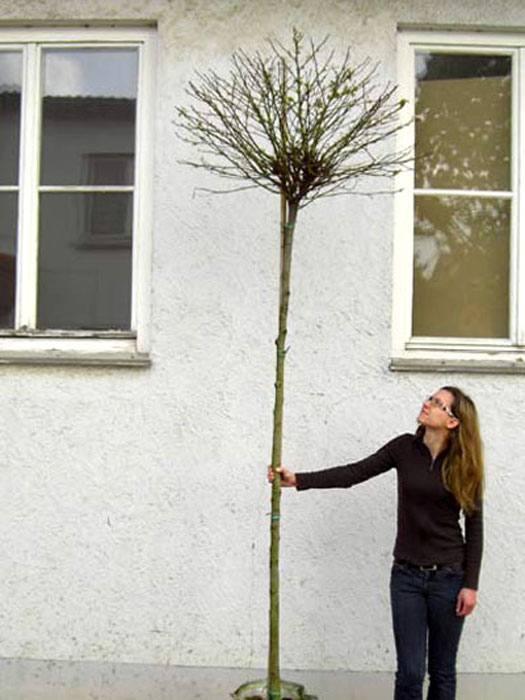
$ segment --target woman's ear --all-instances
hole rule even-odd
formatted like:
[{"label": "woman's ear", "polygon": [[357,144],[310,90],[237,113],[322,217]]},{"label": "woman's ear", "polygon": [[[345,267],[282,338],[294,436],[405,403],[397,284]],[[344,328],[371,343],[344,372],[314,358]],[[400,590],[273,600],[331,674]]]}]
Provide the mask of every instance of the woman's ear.
[{"label": "woman's ear", "polygon": [[459,426],[459,419],[455,417],[450,417],[447,424],[447,428],[450,430],[453,430]]}]

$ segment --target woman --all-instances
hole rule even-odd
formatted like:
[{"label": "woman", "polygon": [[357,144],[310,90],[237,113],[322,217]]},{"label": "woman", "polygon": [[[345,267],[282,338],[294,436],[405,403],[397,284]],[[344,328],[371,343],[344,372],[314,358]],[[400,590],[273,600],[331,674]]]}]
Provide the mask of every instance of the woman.
[{"label": "woman", "polygon": [[[352,464],[316,472],[295,473],[285,468],[278,469],[282,486],[298,489],[350,487],[393,468],[397,469],[398,491],[398,526],[390,585],[393,625],[397,656],[397,666],[394,700],[421,700],[428,647],[428,669],[430,682],[427,700],[451,700],[455,698],[456,676],[455,665],[458,646],[464,619],[475,608],[482,550],[482,497],[483,467],[478,419],[473,401],[457,387],[445,386],[424,402],[417,419],[419,424],[416,434],[404,434],[392,440],[370,457]],[[459,520],[461,510],[465,516],[465,536],[461,531]],[[268,480],[274,479],[270,468]]]}]

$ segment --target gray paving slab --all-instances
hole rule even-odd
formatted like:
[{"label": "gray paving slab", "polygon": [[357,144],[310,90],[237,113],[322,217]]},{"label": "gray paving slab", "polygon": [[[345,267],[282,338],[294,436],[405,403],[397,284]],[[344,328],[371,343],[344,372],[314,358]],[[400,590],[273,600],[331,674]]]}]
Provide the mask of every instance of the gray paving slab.
[{"label": "gray paving slab", "polygon": [[[264,677],[262,670],[164,666],[68,661],[52,661],[13,659],[0,660],[0,700],[229,700],[231,692],[244,681]],[[318,695],[319,700],[392,700],[393,675],[388,673],[371,673],[296,671],[287,671],[282,674],[286,679],[303,683],[308,693]],[[525,700],[525,674],[459,674],[457,700]]]}]

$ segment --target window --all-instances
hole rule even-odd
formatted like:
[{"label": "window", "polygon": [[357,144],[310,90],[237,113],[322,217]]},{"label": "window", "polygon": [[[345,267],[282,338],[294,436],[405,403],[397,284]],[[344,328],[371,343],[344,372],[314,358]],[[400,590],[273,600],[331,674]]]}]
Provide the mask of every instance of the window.
[{"label": "window", "polygon": [[68,28],[19,30],[3,27],[0,31],[0,244],[0,359],[39,361],[67,361],[144,363],[147,359],[150,230],[151,137],[153,41],[151,29]]},{"label": "window", "polygon": [[414,170],[399,175],[395,223],[393,338],[392,368],[397,369],[520,370],[525,363],[525,164],[518,125],[525,110],[525,83],[521,84],[519,76],[525,74],[525,35],[495,35],[487,33],[420,32],[407,30],[400,33],[399,54],[400,91],[411,103],[413,121],[401,136],[402,146],[413,146],[416,159]]}]

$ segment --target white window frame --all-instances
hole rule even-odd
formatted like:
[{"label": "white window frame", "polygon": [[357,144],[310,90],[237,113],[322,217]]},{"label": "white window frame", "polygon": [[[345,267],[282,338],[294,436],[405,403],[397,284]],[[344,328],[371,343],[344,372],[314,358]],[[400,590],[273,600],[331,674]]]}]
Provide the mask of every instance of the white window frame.
[{"label": "white window frame", "polygon": [[[483,196],[502,196],[512,200],[510,255],[509,339],[502,339],[412,337],[413,267],[414,243],[414,172],[409,170],[397,176],[394,212],[392,351],[390,367],[394,370],[405,370],[499,372],[525,372],[525,139],[520,138],[519,128],[520,120],[525,114],[525,33],[510,33],[422,30],[407,29],[399,31],[398,44],[398,77],[400,94],[407,100],[414,115],[415,51],[472,53],[477,52],[512,56],[511,190],[507,192],[471,192]],[[414,121],[399,134],[398,144],[400,148],[413,148],[415,141]],[[445,190],[443,194],[454,194],[454,190]]]},{"label": "white window frame", "polygon": [[[24,48],[21,118],[20,169],[18,194],[17,286],[15,330],[0,329],[0,363],[148,365],[150,361],[150,290],[152,243],[152,196],[155,50],[155,29],[151,27],[46,27],[0,27],[0,47],[11,50]],[[136,47],[139,52],[137,93],[135,175],[133,186],[108,189],[134,192],[133,207],[131,323],[129,331],[111,331],[35,330],[38,250],[38,213],[39,193],[46,191],[60,191],[61,187],[47,187],[39,185],[39,174],[42,71],[40,65],[41,48],[94,47]],[[88,192],[90,187],[82,186],[78,191]],[[93,191],[101,191],[105,188],[95,187]]]}]

